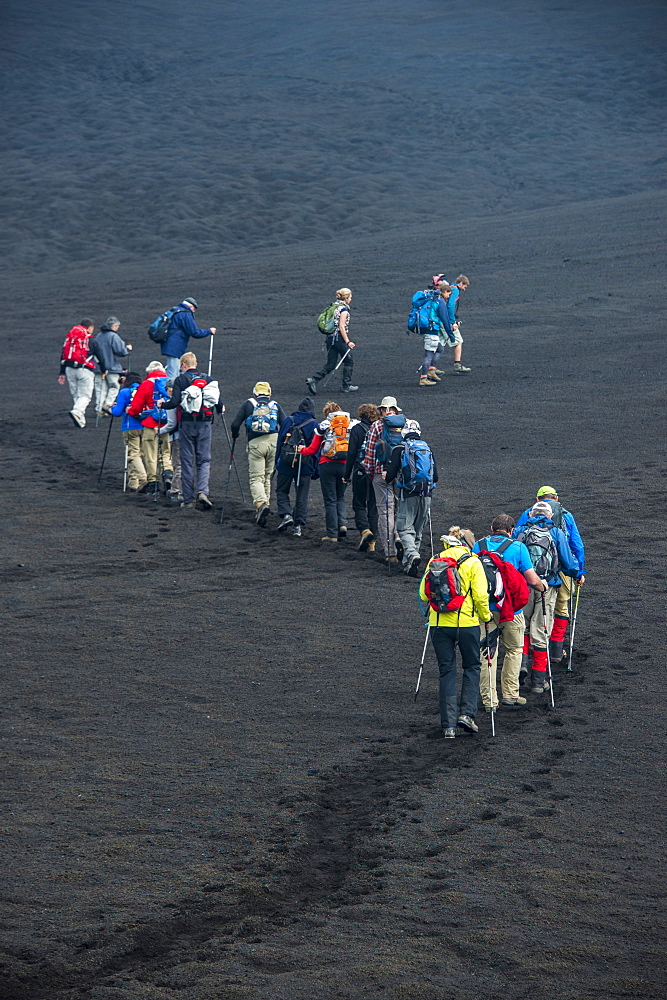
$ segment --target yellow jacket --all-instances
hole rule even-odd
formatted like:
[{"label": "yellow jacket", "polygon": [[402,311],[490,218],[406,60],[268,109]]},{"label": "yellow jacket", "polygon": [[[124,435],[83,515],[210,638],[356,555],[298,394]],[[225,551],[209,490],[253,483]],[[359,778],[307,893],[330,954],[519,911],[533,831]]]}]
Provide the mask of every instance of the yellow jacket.
[{"label": "yellow jacket", "polygon": [[[460,565],[458,570],[462,587],[466,595],[461,608],[456,611],[439,613],[429,606],[429,622],[431,626],[469,627],[479,625],[480,621],[489,621],[492,617],[489,607],[487,581],[483,567],[477,556],[472,555]],[[447,547],[436,558],[449,556],[457,560],[470,551],[464,546],[455,545]],[[419,593],[422,600],[426,601],[425,580],[432,560],[431,559],[421,580]]]}]

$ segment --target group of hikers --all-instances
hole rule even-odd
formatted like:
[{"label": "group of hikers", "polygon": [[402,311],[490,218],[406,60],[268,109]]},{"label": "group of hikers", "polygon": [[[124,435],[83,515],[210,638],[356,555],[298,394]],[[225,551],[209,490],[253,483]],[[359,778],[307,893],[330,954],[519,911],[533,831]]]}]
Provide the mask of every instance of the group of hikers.
[{"label": "group of hikers", "polygon": [[[94,390],[97,419],[121,417],[125,454],[124,490],[166,498],[185,512],[213,508],[209,493],[212,430],[215,414],[220,414],[231,451],[224,496],[226,501],[233,468],[242,491],[233,451],[243,429],[246,437],[250,494],[259,528],[269,523],[272,480],[274,476],[279,521],[275,530],[300,537],[307,521],[310,483],[319,478],[325,515],[324,545],[343,543],[348,537],[346,491],[350,485],[359,552],[377,552],[387,567],[421,579],[419,591],[440,673],[440,713],[444,737],[478,731],[475,717],[479,695],[491,718],[499,706],[515,710],[528,704],[520,688],[536,695],[551,691],[551,664],[561,660],[575,593],[584,581],[584,547],[573,515],[562,507],[554,487],[542,487],[517,522],[504,512],[492,519],[489,536],[477,541],[470,532],[454,525],[441,538],[441,552],[434,551],[430,498],[439,478],[436,459],[416,419],[407,418],[394,395],[360,405],[354,417],[333,400],[324,403],[321,419],[315,416],[313,397],[320,381],[349,359],[354,343],[349,338],[350,289],[342,288],[320,325],[331,325],[341,343],[329,346],[325,368],[307,380],[309,393],[289,415],[273,397],[270,383],[258,380],[227,429],[218,384],[211,376],[212,339],[216,328],[201,330],[194,324],[195,299],[187,299],[155,320],[148,332],[162,346],[163,361],[150,361],[143,374],[122,369],[133,348],[118,336],[119,319],[110,316],[95,338],[93,321],[85,319],[70,331],[63,347],[60,382],[67,380],[74,400],[70,418],[81,429]],[[443,305],[452,300],[452,287],[436,274],[432,289],[422,293],[445,325]],[[211,337],[208,372],[201,371],[195,354],[187,349],[189,337]],[[425,333],[421,379],[427,378],[444,347]],[[456,648],[462,659],[463,682],[457,698]],[[424,569],[421,547],[428,526],[430,557]],[[498,699],[496,676],[500,641],[504,650]],[[343,391],[351,391],[351,364],[343,370]]]}]

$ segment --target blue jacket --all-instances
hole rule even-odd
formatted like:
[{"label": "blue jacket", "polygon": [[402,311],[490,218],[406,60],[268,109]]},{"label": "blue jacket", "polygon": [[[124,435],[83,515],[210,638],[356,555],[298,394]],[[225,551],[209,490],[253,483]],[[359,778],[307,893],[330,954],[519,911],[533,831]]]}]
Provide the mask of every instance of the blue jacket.
[{"label": "blue jacket", "polygon": [[129,387],[125,387],[121,389],[111,410],[113,417],[123,415],[121,431],[137,430],[141,430],[143,426],[141,421],[125,413],[125,409],[130,403],[133,391],[139,386],[140,382],[135,382]]},{"label": "blue jacket", "polygon": [[[577,560],[579,565],[579,575],[583,575],[586,572],[585,567],[585,556],[584,545],[574,518],[572,514],[564,508],[562,508],[563,520],[563,530],[565,534],[570,548]],[[516,526],[517,529],[523,525],[529,520],[531,508],[527,508],[522,514],[518,520]]]},{"label": "blue jacket", "polygon": [[448,310],[448,302],[441,296],[439,296],[438,303],[438,317],[444,328],[447,335],[450,340],[454,340],[454,335],[452,327]]},{"label": "blue jacket", "polygon": [[460,297],[460,290],[457,285],[453,285],[451,294],[447,302],[447,310],[451,324],[457,323],[459,301]]},{"label": "blue jacket", "polygon": [[161,352],[163,356],[180,357],[187,351],[189,337],[204,338],[210,335],[210,328],[204,329],[198,329],[192,312],[186,303],[180,303],[178,307],[179,311],[173,316],[167,337],[163,344]]},{"label": "blue jacket", "polygon": [[579,564],[576,557],[571,550],[564,532],[554,526],[552,521],[544,516],[527,517],[527,519],[520,527],[517,523],[511,537],[516,538],[525,530],[528,525],[537,524],[550,529],[550,533],[555,542],[558,555],[558,571],[546,581],[551,586],[560,586],[561,582],[558,572],[568,575],[576,579],[580,575]]},{"label": "blue jacket", "polygon": [[[318,424],[317,420],[310,411],[295,411],[280,424],[276,448],[276,467],[278,472],[285,473],[293,472],[296,478],[297,472],[297,467],[293,467],[287,463],[281,463],[280,458],[281,449],[286,435],[294,425],[306,424],[301,428],[306,445],[310,444]],[[312,477],[316,471],[318,460],[317,456],[309,456],[302,459],[301,476]]]}]

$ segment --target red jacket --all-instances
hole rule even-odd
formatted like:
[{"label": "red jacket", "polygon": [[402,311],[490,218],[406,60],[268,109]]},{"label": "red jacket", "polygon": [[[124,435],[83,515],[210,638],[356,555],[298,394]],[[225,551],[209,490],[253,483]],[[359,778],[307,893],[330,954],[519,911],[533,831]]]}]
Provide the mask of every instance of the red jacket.
[{"label": "red jacket", "polygon": [[68,333],[64,342],[61,357],[61,368],[70,367],[83,367],[94,371],[96,366],[88,347],[91,336],[86,327],[77,324]]},{"label": "red jacket", "polygon": [[488,549],[481,549],[477,554],[484,554],[489,556],[499,571],[503,582],[504,592],[502,600],[498,602],[499,618],[499,624],[514,619],[515,614],[522,610],[528,602],[530,594],[529,589],[523,574],[496,552]]},{"label": "red jacket", "polygon": [[[126,411],[128,415],[139,418],[142,412],[146,410],[152,410],[154,405],[153,393],[154,391],[154,380],[157,378],[166,378],[166,371],[158,369],[151,372],[149,377],[142,382],[137,389],[130,405]],[[155,429],[160,426],[151,415],[141,421],[144,427]]]}]

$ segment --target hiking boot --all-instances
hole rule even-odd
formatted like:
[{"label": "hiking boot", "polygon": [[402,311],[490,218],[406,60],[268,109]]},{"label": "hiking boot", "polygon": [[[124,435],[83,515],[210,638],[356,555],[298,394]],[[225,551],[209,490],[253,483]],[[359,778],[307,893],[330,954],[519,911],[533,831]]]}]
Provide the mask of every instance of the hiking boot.
[{"label": "hiking boot", "polygon": [[397,556],[392,556],[384,558],[384,563],[389,565],[390,567],[399,565],[399,561]]},{"label": "hiking boot", "polygon": [[180,502],[180,509],[184,511],[195,511],[195,504],[193,500],[189,502]]},{"label": "hiking boot", "polygon": [[209,510],[213,508],[213,504],[205,493],[200,491],[197,497],[197,501],[203,509]]},{"label": "hiking boot", "polygon": [[461,362],[454,362],[454,374],[466,374],[472,370],[468,367],[464,366]]},{"label": "hiking boot", "polygon": [[150,496],[157,496],[161,493],[159,484],[157,481],[153,481],[147,483],[145,487],[140,492]]},{"label": "hiking boot", "polygon": [[346,539],[348,532],[347,526],[340,526],[338,530],[338,540],[342,540]]},{"label": "hiking boot", "polygon": [[338,543],[338,538],[324,535],[326,536],[322,536],[321,541],[323,542],[334,543]]},{"label": "hiking boot", "polygon": [[503,699],[501,702],[501,706],[506,709],[514,710],[519,709],[523,707],[527,704],[527,699],[523,697],[517,697],[514,701]]},{"label": "hiking boot", "polygon": [[374,540],[374,536],[372,531],[368,528],[362,530],[358,547],[358,551],[367,551],[370,544]]},{"label": "hiking boot", "polygon": [[170,489],[173,479],[173,470],[165,470],[162,474],[162,482],[166,492]]},{"label": "hiking boot", "polygon": [[459,715],[458,720],[458,726],[473,734],[478,732],[478,727],[473,717],[466,715]]},{"label": "hiking boot", "polygon": [[184,501],[183,495],[175,491],[170,491],[168,494],[168,499],[170,503],[175,505],[179,505]]},{"label": "hiking boot", "polygon": [[256,509],[255,521],[258,526],[263,527],[266,525],[270,512],[269,503],[263,503]]},{"label": "hiking boot", "polygon": [[77,428],[83,429],[85,425],[85,419],[83,419],[77,414],[73,411],[69,411],[69,415],[73,422]]},{"label": "hiking boot", "polygon": [[420,377],[419,386],[422,387],[436,385],[437,381],[427,376]]},{"label": "hiking boot", "polygon": [[443,733],[443,737],[448,739],[456,737],[457,733],[455,727],[446,727],[448,728],[443,728],[442,733]]},{"label": "hiking boot", "polygon": [[419,570],[421,559],[420,555],[418,554],[413,556],[408,565],[405,571],[407,576],[415,577],[419,577]]},{"label": "hiking boot", "polygon": [[366,550],[369,553],[375,553],[376,549],[376,540],[373,538],[370,542],[369,540]]},{"label": "hiking boot", "polygon": [[445,374],[445,371],[437,368],[430,368],[429,371],[429,375],[432,373],[441,376]]},{"label": "hiking boot", "polygon": [[531,687],[532,693],[536,694],[540,694],[548,691],[550,686],[547,671],[540,671],[532,670]]},{"label": "hiking boot", "polygon": [[434,381],[438,382],[442,381],[440,377],[436,372],[434,368],[430,368],[427,374],[427,378]]},{"label": "hiking boot", "polygon": [[493,705],[495,706],[485,706],[485,711],[487,714],[491,714],[496,712],[497,710],[497,706]]},{"label": "hiking boot", "polygon": [[359,390],[359,386],[354,385],[350,385],[348,386],[343,386],[341,391],[345,393],[354,392],[355,392]]},{"label": "hiking boot", "polygon": [[293,524],[293,517],[287,513],[285,516],[284,514],[281,521],[278,526],[277,531],[281,532]]},{"label": "hiking boot", "polygon": [[563,659],[564,651],[564,641],[549,640],[549,652],[551,663],[558,663]]},{"label": "hiking boot", "polygon": [[305,380],[309,392],[313,395],[317,395],[317,383],[315,379],[311,377],[305,378]]},{"label": "hiking boot", "polygon": [[292,533],[294,537],[302,537],[302,527],[300,524],[296,524],[293,529]]},{"label": "hiking boot", "polygon": [[397,555],[398,560],[402,562],[404,554],[404,545],[400,539],[395,542],[396,557]]}]

